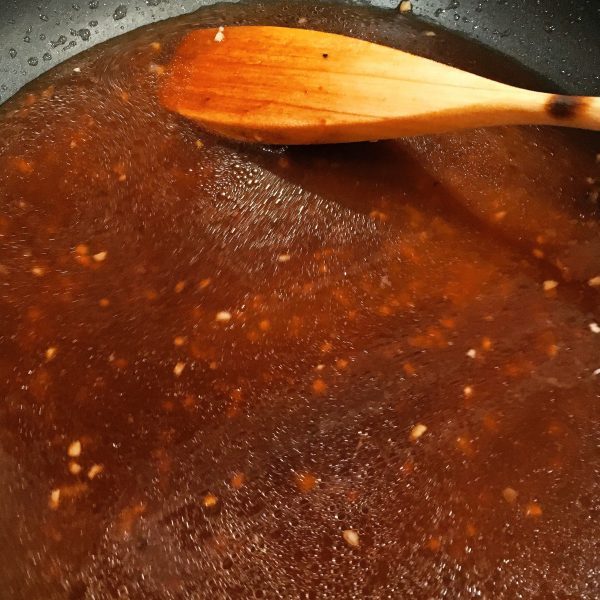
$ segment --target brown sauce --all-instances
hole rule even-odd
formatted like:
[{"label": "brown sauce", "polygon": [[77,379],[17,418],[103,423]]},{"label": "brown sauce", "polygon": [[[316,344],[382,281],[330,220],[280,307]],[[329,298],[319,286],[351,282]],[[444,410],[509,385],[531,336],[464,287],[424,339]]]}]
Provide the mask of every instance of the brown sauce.
[{"label": "brown sauce", "polygon": [[177,42],[190,27],[251,23],[294,24],[356,35],[521,83],[527,80],[493,56],[440,32],[435,35],[396,12],[292,4],[218,7],[148,28],[96,48],[53,70],[3,106],[0,123],[0,479],[3,494],[0,518],[0,597],[13,599],[332,598],[598,598],[599,478],[600,309],[599,138],[550,129],[506,128],[377,144],[299,149],[243,147],[212,138],[187,121],[163,110],[156,100],[157,83]]}]

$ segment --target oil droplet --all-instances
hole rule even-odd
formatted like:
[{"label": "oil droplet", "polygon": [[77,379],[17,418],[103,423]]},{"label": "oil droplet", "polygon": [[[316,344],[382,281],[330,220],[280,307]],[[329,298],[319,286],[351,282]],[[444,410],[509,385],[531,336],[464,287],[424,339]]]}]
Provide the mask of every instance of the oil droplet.
[{"label": "oil droplet", "polygon": [[27,36],[24,36],[23,41],[27,43],[30,43],[31,41],[31,39],[29,35],[25,35]]},{"label": "oil droplet", "polygon": [[91,27],[96,27],[98,25],[98,21],[96,20],[92,20],[87,24]]},{"label": "oil droplet", "polygon": [[29,57],[27,61],[29,65],[34,66],[36,66],[38,63],[38,58],[36,57]]},{"label": "oil droplet", "polygon": [[40,14],[39,16],[40,20],[45,21],[45,22],[48,21],[48,16],[44,14]]},{"label": "oil droplet", "polygon": [[47,62],[51,60],[52,59],[52,55],[48,52],[45,52],[42,57],[43,61]]},{"label": "oil droplet", "polygon": [[98,8],[99,4],[99,0],[90,0],[88,4],[88,5],[90,9],[94,9]]},{"label": "oil droplet", "polygon": [[77,31],[80,38],[84,41],[88,41],[90,38],[90,34],[91,36],[90,30],[86,28],[83,28]]},{"label": "oil droplet", "polygon": [[15,58],[17,56],[17,52],[16,49],[12,48],[10,48],[9,51],[9,55],[11,58]]},{"label": "oil droplet", "polygon": [[124,5],[119,5],[115,10],[113,14],[113,19],[115,20],[119,20],[125,17],[127,13],[127,7]]}]

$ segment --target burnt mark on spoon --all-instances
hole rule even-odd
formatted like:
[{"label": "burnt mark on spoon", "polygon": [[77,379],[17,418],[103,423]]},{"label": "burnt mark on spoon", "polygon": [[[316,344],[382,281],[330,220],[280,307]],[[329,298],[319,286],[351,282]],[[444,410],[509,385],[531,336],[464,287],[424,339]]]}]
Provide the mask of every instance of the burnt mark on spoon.
[{"label": "burnt mark on spoon", "polygon": [[571,119],[584,109],[586,103],[585,98],[577,96],[553,95],[546,104],[545,109],[550,115],[557,119]]}]

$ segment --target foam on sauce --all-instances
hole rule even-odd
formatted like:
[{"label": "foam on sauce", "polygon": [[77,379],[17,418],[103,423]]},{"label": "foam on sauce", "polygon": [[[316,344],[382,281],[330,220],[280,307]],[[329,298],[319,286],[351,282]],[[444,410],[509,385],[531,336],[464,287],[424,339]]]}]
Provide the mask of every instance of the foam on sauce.
[{"label": "foam on sauce", "polygon": [[396,12],[293,4],[215,7],[111,41],[53,70],[3,106],[0,124],[0,480],[4,494],[0,526],[0,587],[12,598],[135,598],[594,597],[598,596],[599,468],[600,232],[597,217],[600,145],[597,136],[577,136],[553,129],[508,128],[345,147],[293,149],[245,147],[215,139],[158,104],[155,91],[177,41],[192,27],[258,23],[297,25],[351,34],[522,83],[517,72],[499,73],[500,60],[447,35],[431,32]]}]

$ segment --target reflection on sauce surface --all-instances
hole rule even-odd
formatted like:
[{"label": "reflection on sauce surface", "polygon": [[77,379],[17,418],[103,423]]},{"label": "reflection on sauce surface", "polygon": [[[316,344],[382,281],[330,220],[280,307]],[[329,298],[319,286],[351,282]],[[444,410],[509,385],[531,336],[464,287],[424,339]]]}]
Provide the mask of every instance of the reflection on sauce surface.
[{"label": "reflection on sauce surface", "polygon": [[500,61],[439,33],[434,36],[396,13],[295,5],[283,7],[218,7],[111,42],[58,68],[4,106],[0,144],[0,461],[4,494],[0,528],[0,584],[10,598],[353,598],[598,597],[598,445],[600,238],[597,216],[599,138],[545,129],[507,128],[377,144],[289,150],[243,147],[216,140],[157,104],[154,92],[176,42],[189,27],[239,23],[297,24],[349,33],[476,69],[473,55],[492,65]]}]

